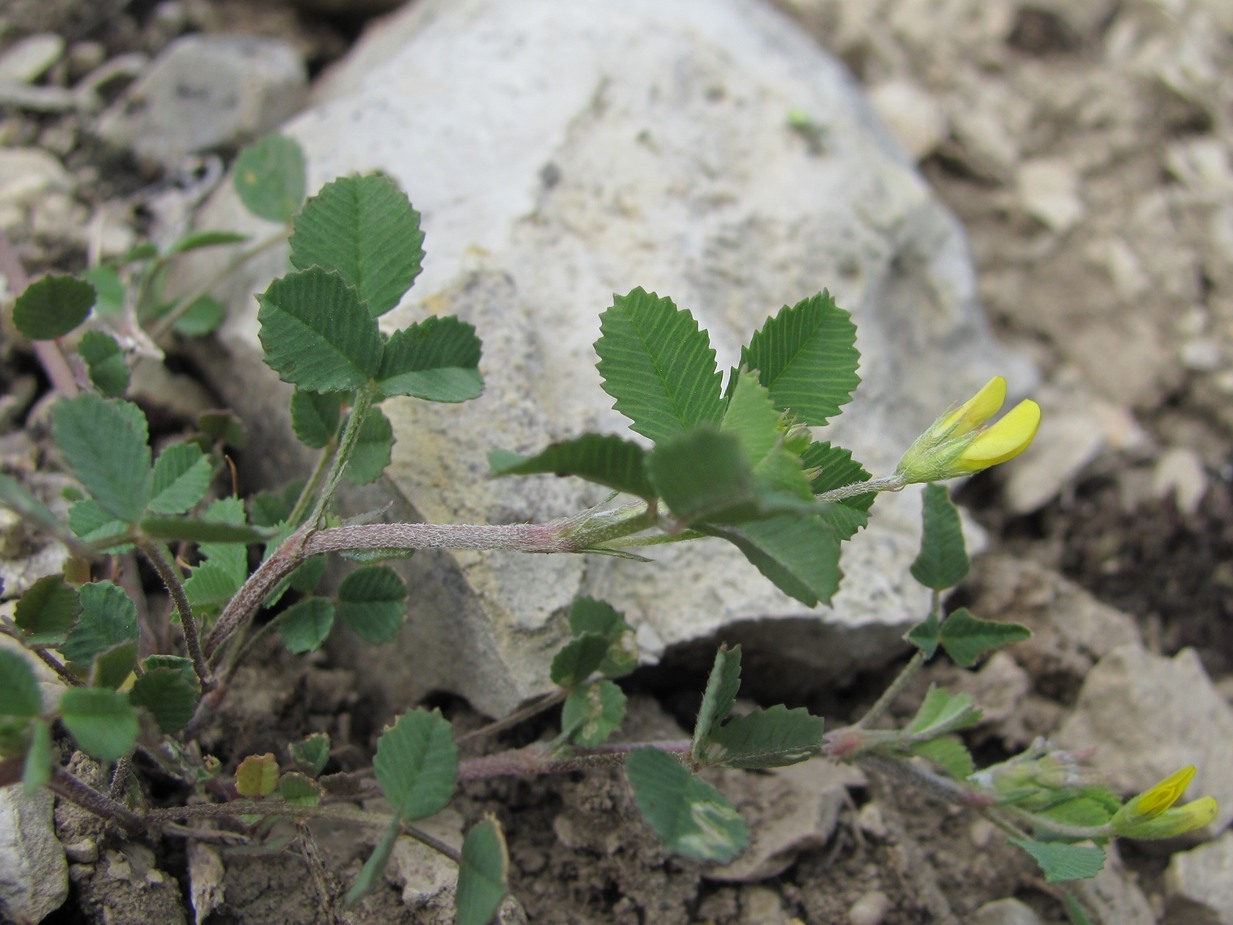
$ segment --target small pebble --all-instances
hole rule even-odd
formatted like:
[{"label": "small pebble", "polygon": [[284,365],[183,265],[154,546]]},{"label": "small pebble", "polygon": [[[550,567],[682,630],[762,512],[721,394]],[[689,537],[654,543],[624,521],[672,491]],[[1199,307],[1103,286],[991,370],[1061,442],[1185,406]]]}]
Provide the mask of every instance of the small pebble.
[{"label": "small pebble", "polygon": [[972,925],[1041,925],[1041,920],[1035,911],[1017,899],[1007,898],[988,903],[978,909],[972,921]]},{"label": "small pebble", "polygon": [[38,79],[61,58],[65,49],[65,40],[59,35],[52,33],[38,33],[27,37],[14,43],[0,55],[0,82],[30,83]]},{"label": "small pebble", "polygon": [[890,909],[890,900],[883,892],[875,890],[865,893],[849,908],[848,919],[849,925],[881,925]]}]

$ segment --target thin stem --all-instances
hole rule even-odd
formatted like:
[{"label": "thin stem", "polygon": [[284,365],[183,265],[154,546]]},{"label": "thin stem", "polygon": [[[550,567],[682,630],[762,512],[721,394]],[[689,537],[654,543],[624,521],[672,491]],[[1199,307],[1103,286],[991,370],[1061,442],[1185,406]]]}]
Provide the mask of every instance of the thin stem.
[{"label": "thin stem", "polygon": [[458,779],[462,781],[486,779],[509,776],[528,777],[563,773],[596,768],[622,766],[630,753],[641,748],[654,748],[675,755],[688,755],[692,745],[691,740],[670,740],[649,742],[617,743],[584,749],[577,749],[563,757],[554,757],[555,751],[538,745],[460,761]]},{"label": "thin stem", "polygon": [[924,652],[918,649],[909,661],[877,700],[860,720],[855,724],[856,728],[865,728],[882,716],[912,680],[924,665],[925,659]]},{"label": "thin stem", "polygon": [[454,742],[459,745],[487,735],[491,735],[512,727],[564,701],[568,695],[567,690],[561,689],[543,696],[527,706],[501,719],[490,723],[457,737]]},{"label": "thin stem", "polygon": [[319,528],[324,521],[327,509],[336,491],[357,444],[365,418],[374,398],[373,390],[368,387],[363,387],[355,392],[353,404],[328,473],[325,478],[325,485],[321,492],[314,510],[308,521],[315,528]]},{"label": "thin stem", "polygon": [[113,800],[119,801],[124,795],[128,783],[127,779],[131,769],[132,759],[132,752],[119,758],[115,765],[109,790],[109,797]]},{"label": "thin stem", "polygon": [[51,777],[48,786],[54,793],[86,809],[101,818],[114,822],[119,825],[130,835],[140,835],[146,830],[145,821],[126,807],[95,790],[63,768],[53,763]]},{"label": "thin stem", "polygon": [[84,686],[85,682],[70,671],[56,658],[44,648],[40,647],[30,650],[55,672],[60,679],[69,686]]},{"label": "thin stem", "polygon": [[827,491],[816,495],[815,499],[821,503],[839,501],[852,497],[874,492],[897,491],[903,488],[906,483],[901,475],[896,475],[854,483]]},{"label": "thin stem", "polygon": [[137,546],[159,574],[173,601],[178,612],[187,650],[192,661],[195,672],[201,685],[203,694],[211,689],[214,681],[201,649],[197,628],[187,596],[179,576],[162,549],[156,544],[149,542],[142,542]]},{"label": "thin stem", "polygon": [[287,518],[287,522],[297,527],[305,518],[328,471],[337,449],[337,445],[332,439],[320,455],[308,480],[301,491],[291,512]]}]

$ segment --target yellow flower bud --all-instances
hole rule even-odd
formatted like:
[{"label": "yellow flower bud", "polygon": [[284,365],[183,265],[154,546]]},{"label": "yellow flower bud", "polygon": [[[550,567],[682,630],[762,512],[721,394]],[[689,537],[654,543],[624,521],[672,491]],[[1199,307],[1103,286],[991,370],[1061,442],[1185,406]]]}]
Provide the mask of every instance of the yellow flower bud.
[{"label": "yellow flower bud", "polygon": [[1173,773],[1152,787],[1128,801],[1113,817],[1110,824],[1119,835],[1138,838],[1167,838],[1206,826],[1212,822],[1218,811],[1217,800],[1208,796],[1175,808],[1174,804],[1179,800],[1196,773],[1195,766],[1188,766]]},{"label": "yellow flower bud", "polygon": [[897,475],[906,483],[935,481],[971,474],[1008,460],[1022,452],[1033,440],[1039,426],[1041,414],[1039,406],[1031,400],[1023,401],[990,427],[985,425],[1001,408],[1005,400],[1006,383],[1003,377],[995,376],[965,404],[946,413],[919,437],[903,456],[897,468]]}]

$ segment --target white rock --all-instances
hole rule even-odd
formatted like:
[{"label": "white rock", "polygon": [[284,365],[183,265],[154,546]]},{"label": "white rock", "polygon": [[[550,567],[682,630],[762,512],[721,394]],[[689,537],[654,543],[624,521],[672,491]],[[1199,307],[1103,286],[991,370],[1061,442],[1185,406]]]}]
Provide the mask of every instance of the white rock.
[{"label": "white rock", "polygon": [[100,117],[98,131],[110,144],[131,149],[138,157],[171,167],[187,154],[251,140],[276,127],[301,107],[306,87],[304,64],[294,47],[281,40],[232,35],[188,35],[170,44],[115,105]]},{"label": "white rock", "polygon": [[1187,764],[1194,764],[1199,770],[1184,800],[1211,794],[1221,807],[1210,831],[1221,831],[1233,818],[1233,711],[1212,684],[1193,649],[1185,649],[1172,658],[1153,655],[1137,644],[1118,646],[1098,662],[1087,677],[1073,711],[1054,737],[1058,747],[1074,750],[1097,746],[1092,763],[1116,789],[1126,793],[1140,792]]},{"label": "white rock", "polygon": [[41,149],[33,148],[0,148],[0,203],[13,203],[26,206],[48,191],[66,191],[72,188],[72,179],[59,160]]},{"label": "white rock", "polygon": [[[739,347],[770,312],[828,287],[858,321],[864,386],[827,437],[850,447],[874,474],[889,472],[909,442],[945,408],[1000,371],[1022,388],[1034,378],[1028,365],[998,350],[976,305],[971,265],[960,227],[930,193],[838,64],[781,15],[755,0],[707,0],[555,3],[550,0],[425,0],[386,20],[318,88],[316,105],[285,127],[308,151],[310,187],[352,171],[382,169],[398,180],[424,215],[428,258],[411,297],[387,319],[399,327],[431,311],[455,312],[476,324],[485,346],[486,395],[463,408],[400,400],[385,404],[399,440],[390,472],[403,511],[433,521],[510,522],[564,516],[603,496],[562,480],[488,481],[485,453],[496,446],[526,452],[587,429],[623,430],[594,368],[599,313],[616,293],[643,285],[692,310],[710,332],[722,368],[737,362]],[[418,591],[411,624],[399,646],[357,653],[401,704],[435,687],[460,693],[486,712],[502,712],[545,687],[547,661],[562,639],[560,613],[579,592],[605,597],[627,613],[639,636],[662,647],[754,626],[790,666],[834,679],[887,659],[927,602],[906,574],[919,542],[918,492],[879,499],[872,528],[847,545],[844,586],[831,609],[810,611],[776,592],[735,550],[713,541],[657,551],[652,567],[613,559],[440,553],[411,559],[408,576]],[[225,395],[245,408],[267,439],[265,470],[280,478],[307,465],[285,442],[287,396],[257,359],[255,312],[245,306],[221,334],[232,363],[209,362]],[[285,268],[285,253],[273,253],[233,281],[234,297],[248,302]],[[224,190],[202,216],[201,226],[257,230]],[[786,125],[797,108],[824,129],[824,148],[817,154]]]},{"label": "white rock", "polygon": [[1018,168],[1016,177],[1017,193],[1021,207],[1026,213],[1039,221],[1052,231],[1061,234],[1073,228],[1084,215],[1084,206],[1079,191],[1079,178],[1073,167],[1065,161],[1054,159],[1043,159],[1022,163]]},{"label": "white rock", "polygon": [[1210,923],[1214,925],[1233,925],[1233,846],[1233,833],[1226,833],[1215,841],[1173,855],[1165,874],[1166,900],[1169,921]]},{"label": "white rock", "polygon": [[1074,405],[1070,407],[1050,405],[1042,401],[1043,413],[1039,431],[1033,445],[1004,472],[1006,480],[1005,495],[1008,508],[1018,514],[1029,513],[1045,505],[1071,483],[1076,475],[1099,455],[1106,445],[1106,437],[1101,418],[1090,408]]},{"label": "white rock", "polygon": [[1072,887],[1085,908],[1092,917],[1094,925],[1158,925],[1159,919],[1137,882],[1137,876],[1127,871],[1120,858],[1115,840],[1106,847],[1106,864],[1094,878],[1074,882]]},{"label": "white rock", "polygon": [[849,925],[880,925],[885,919],[891,908],[890,898],[883,892],[879,890],[873,890],[865,893],[858,898],[849,909],[847,918]]},{"label": "white rock", "polygon": [[946,118],[937,100],[917,84],[904,80],[892,80],[869,89],[870,101],[880,117],[885,121],[896,139],[914,161],[920,161],[933,152],[946,136],[947,130]]},{"label": "white rock", "polygon": [[1017,899],[1007,898],[984,904],[974,914],[971,925],[1041,925],[1041,920],[1033,909]]},{"label": "white rock", "polygon": [[0,83],[7,82],[27,83],[35,80],[59,60],[65,51],[66,43],[63,37],[54,33],[35,33],[15,42],[0,54]]},{"label": "white rock", "polygon": [[1189,448],[1175,447],[1165,452],[1157,461],[1153,475],[1152,488],[1156,497],[1163,498],[1173,494],[1180,511],[1189,514],[1195,513],[1208,487],[1207,475],[1202,461],[1197,452]]},{"label": "white rock", "polygon": [[68,895],[68,869],[64,851],[56,837],[53,824],[53,799],[49,791],[41,790],[28,797],[20,786],[0,787],[0,912],[6,920],[21,923],[37,923],[63,904]]}]

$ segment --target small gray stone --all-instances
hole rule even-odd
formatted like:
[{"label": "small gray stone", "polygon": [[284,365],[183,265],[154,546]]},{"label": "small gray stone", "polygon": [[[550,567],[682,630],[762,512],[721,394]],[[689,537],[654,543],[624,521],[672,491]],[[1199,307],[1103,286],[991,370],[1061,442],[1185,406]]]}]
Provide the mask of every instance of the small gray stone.
[{"label": "small gray stone", "polygon": [[1215,925],[1233,925],[1233,833],[1226,833],[1213,842],[1173,855],[1165,874],[1166,904],[1169,922],[1200,923]]},{"label": "small gray stone", "polygon": [[299,109],[306,91],[305,65],[293,46],[280,40],[230,35],[189,35],[170,44],[115,105],[100,116],[98,133],[114,146],[131,149],[139,158],[170,167],[188,154],[249,141],[271,130]]},{"label": "small gray stone", "polygon": [[56,837],[53,824],[53,796],[43,789],[28,796],[19,785],[0,788],[0,913],[8,920],[20,923],[37,923],[63,904],[68,894],[68,869],[64,851]]},{"label": "small gray stone", "polygon": [[37,79],[61,58],[65,51],[66,43],[63,37],[57,34],[44,32],[28,36],[12,44],[0,54],[0,83],[7,82],[28,83]]},{"label": "small gray stone", "polygon": [[971,925],[1041,925],[1041,920],[1033,909],[1017,899],[1007,898],[984,904],[978,909],[973,917]]},{"label": "small gray stone", "polygon": [[1158,499],[1173,496],[1179,510],[1187,514],[1195,514],[1208,488],[1208,479],[1202,460],[1194,450],[1186,447],[1176,447],[1165,452],[1157,461],[1152,481],[1153,492]]}]

